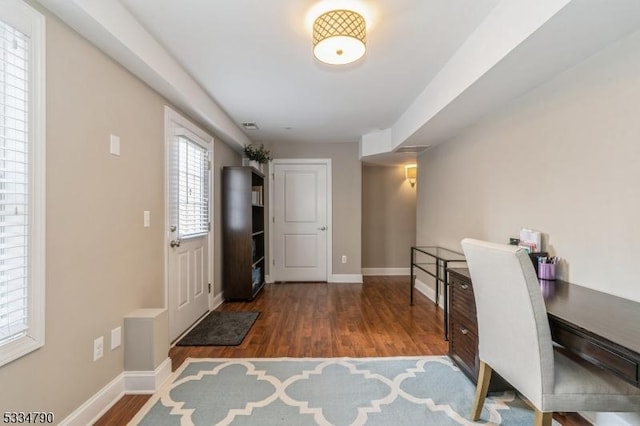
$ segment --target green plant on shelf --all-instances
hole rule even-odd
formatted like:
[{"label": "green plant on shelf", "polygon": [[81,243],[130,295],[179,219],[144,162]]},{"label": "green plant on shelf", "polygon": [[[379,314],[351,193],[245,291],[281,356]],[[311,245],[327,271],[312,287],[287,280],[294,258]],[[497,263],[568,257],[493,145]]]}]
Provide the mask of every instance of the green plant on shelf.
[{"label": "green plant on shelf", "polygon": [[244,154],[249,160],[258,162],[258,163],[262,164],[272,160],[270,151],[265,148],[263,144],[257,145],[247,144],[244,148]]}]

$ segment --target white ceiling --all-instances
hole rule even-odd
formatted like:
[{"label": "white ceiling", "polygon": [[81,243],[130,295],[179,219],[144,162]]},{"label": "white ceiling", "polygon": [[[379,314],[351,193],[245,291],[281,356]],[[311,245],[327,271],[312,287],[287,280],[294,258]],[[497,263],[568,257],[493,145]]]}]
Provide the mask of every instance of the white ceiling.
[{"label": "white ceiling", "polygon": [[367,35],[368,49],[364,59],[351,66],[336,67],[322,64],[313,59],[311,35],[305,24],[305,15],[318,1],[300,0],[224,0],[220,1],[120,0],[237,123],[257,122],[259,130],[246,133],[255,142],[289,141],[300,142],[358,142],[363,134],[390,127],[399,117],[469,35],[496,4],[499,0],[388,0],[364,2],[374,17]]},{"label": "white ceiling", "polygon": [[[455,136],[457,132],[504,107],[508,102],[640,27],[640,0],[271,0],[39,0],[42,4],[236,149],[249,142],[361,142],[362,158],[382,163],[405,162],[415,155],[394,153],[399,148],[414,145],[434,145]],[[309,10],[346,2],[369,17],[366,56],[355,64],[337,67],[321,64],[312,58]],[[261,129],[249,132],[239,128],[241,122],[256,122]]]}]

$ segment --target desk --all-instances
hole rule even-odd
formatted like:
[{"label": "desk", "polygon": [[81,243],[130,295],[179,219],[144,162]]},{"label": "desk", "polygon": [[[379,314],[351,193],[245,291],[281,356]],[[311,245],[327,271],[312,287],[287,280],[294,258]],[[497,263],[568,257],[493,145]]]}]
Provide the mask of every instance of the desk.
[{"label": "desk", "polygon": [[[545,301],[552,337],[555,342],[563,346],[572,353],[611,372],[631,384],[640,387],[640,303],[593,290],[561,280],[551,281],[540,280],[541,288]],[[452,303],[455,315],[452,316],[452,324],[467,321],[470,316],[475,320],[475,303],[473,303],[473,289],[468,269],[464,268],[449,269],[452,276]],[[450,355],[457,364],[462,364],[462,369],[475,383],[477,372],[477,339],[469,341],[456,341],[459,336],[454,333],[450,345]],[[469,300],[474,304],[470,308],[472,315],[459,312],[462,319],[458,320],[455,306],[459,304],[457,299]],[[472,332],[463,337],[473,336],[473,324],[470,325]],[[470,293],[465,296],[461,290]]]},{"label": "desk", "polygon": [[640,388],[640,303],[583,287],[562,280],[550,281],[541,280],[541,287],[545,301],[553,340],[562,345],[582,358],[610,371]]},{"label": "desk", "polygon": [[413,305],[413,294],[415,283],[414,267],[435,278],[435,292],[436,290],[435,301],[438,305],[440,284],[442,283],[444,300],[444,339],[448,341],[449,333],[448,311],[449,307],[448,298],[448,278],[447,269],[449,263],[462,262],[466,262],[464,254],[440,247],[434,246],[420,246],[416,247],[411,247],[410,280],[410,304]]}]

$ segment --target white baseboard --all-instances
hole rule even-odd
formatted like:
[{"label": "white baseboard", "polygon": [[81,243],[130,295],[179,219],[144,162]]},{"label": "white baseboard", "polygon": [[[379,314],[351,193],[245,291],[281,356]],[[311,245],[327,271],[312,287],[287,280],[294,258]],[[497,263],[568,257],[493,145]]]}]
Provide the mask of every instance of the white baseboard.
[{"label": "white baseboard", "polygon": [[[435,289],[427,285],[423,282],[416,278],[415,281],[415,289],[424,295],[432,301],[435,301]],[[440,294],[438,304],[442,308],[444,305],[444,299],[442,294]]]},{"label": "white baseboard", "polygon": [[410,268],[363,268],[361,273],[365,276],[385,276],[406,275],[410,275]]},{"label": "white baseboard", "polygon": [[265,283],[268,284],[273,284],[274,282],[270,275],[265,275]]},{"label": "white baseboard", "polygon": [[84,426],[93,424],[101,417],[118,401],[126,394],[149,394],[155,392],[171,374],[171,361],[168,357],[155,371],[124,372],[120,374],[68,416],[60,422],[60,426]]},{"label": "white baseboard", "polygon": [[629,426],[640,425],[640,413],[614,413],[592,412],[580,412],[579,414],[590,422],[595,426]]},{"label": "white baseboard", "polygon": [[360,274],[332,274],[328,280],[328,282],[333,283],[363,283],[363,276]]},{"label": "white baseboard", "polygon": [[212,303],[213,303],[211,311],[215,310],[218,307],[223,304],[224,301],[223,296],[221,291],[218,295],[214,296]]},{"label": "white baseboard", "polygon": [[123,372],[125,388],[125,394],[151,394],[157,390],[171,374],[171,359],[169,357],[157,367],[155,371],[127,371]]},{"label": "white baseboard", "polygon": [[103,415],[125,394],[125,390],[123,376],[123,372],[114,379],[68,416],[60,422],[60,426],[84,426],[93,424]]}]

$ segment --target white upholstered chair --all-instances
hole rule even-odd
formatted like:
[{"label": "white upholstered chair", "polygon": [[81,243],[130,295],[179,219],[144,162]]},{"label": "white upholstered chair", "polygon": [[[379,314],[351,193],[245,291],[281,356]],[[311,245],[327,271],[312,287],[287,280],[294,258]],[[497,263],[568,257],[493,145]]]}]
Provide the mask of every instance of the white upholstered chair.
[{"label": "white upholstered chair", "polygon": [[535,425],[551,425],[553,411],[568,412],[588,411],[625,412],[640,411],[640,390],[616,377],[586,362],[576,362],[553,348],[545,304],[533,266],[527,252],[514,246],[497,244],[471,239],[463,239],[462,245],[472,279],[477,312],[480,368],[475,400],[471,415],[473,420],[478,420],[483,406],[492,371],[496,371],[526,398],[535,408]]}]

